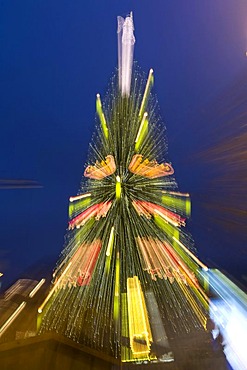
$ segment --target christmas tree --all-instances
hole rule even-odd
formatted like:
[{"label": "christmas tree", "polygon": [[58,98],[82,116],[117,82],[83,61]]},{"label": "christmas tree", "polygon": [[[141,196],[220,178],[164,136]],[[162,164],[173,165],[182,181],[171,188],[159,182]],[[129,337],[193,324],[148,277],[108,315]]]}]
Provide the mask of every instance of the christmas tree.
[{"label": "christmas tree", "polygon": [[200,270],[204,267],[193,253],[193,242],[185,227],[186,220],[190,215],[190,199],[188,194],[179,192],[172,165],[168,159],[164,125],[158,113],[157,100],[151,92],[154,80],[153,70],[150,70],[147,79],[133,63],[134,39],[133,18],[131,14],[125,18],[118,17],[118,74],[111,80],[109,92],[103,101],[98,93],[96,100],[97,122],[95,135],[90,146],[89,155],[78,194],[70,198],[69,211],[69,222],[64,247],[54,273],[53,287],[39,310],[42,317],[40,332],[55,331],[83,344],[125,361],[170,361],[174,359],[171,344],[172,338],[205,330],[208,305],[208,299],[198,280]]}]

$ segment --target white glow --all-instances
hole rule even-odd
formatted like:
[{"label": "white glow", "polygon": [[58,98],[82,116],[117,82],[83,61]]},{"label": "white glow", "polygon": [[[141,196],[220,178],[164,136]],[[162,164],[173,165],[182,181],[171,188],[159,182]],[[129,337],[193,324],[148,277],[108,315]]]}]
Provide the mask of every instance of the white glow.
[{"label": "white glow", "polygon": [[210,315],[216,326],[212,334],[216,338],[219,332],[223,337],[224,351],[227,359],[231,366],[235,370],[242,370],[247,369],[247,353],[246,349],[247,335],[247,295],[231,282],[228,285],[228,279],[218,271],[210,270],[209,275],[210,286],[218,296],[218,298],[211,301],[210,304]]},{"label": "white glow", "polygon": [[130,92],[131,81],[133,60],[134,46],[135,42],[134,31],[133,17],[131,12],[130,16],[126,17],[127,18],[118,17],[118,49],[119,81],[119,87],[121,92],[123,96],[129,96]]},{"label": "white glow", "polygon": [[91,196],[91,193],[84,193],[86,194],[81,194],[77,196],[71,197],[69,199],[70,202],[73,202],[77,200],[83,199],[83,198]]},{"label": "white glow", "polygon": [[30,293],[29,296],[31,298],[35,295],[40,288],[45,282],[45,279],[44,278],[40,280],[40,281],[34,288]]}]

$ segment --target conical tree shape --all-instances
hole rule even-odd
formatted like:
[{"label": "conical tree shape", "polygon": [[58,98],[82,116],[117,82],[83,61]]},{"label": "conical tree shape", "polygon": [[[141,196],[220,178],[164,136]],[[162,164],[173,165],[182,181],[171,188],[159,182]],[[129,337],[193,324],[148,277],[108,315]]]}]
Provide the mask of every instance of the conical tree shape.
[{"label": "conical tree shape", "polygon": [[[151,91],[153,80],[153,71],[151,70],[146,82],[138,69],[132,70],[131,62],[131,86],[125,83],[123,91],[120,77],[129,71],[124,64],[120,62],[119,75],[112,79],[110,90],[102,105],[99,94],[96,99],[96,106],[98,121],[87,164],[78,195],[70,198],[69,212],[70,218],[65,245],[55,271],[52,290],[40,309],[43,315],[40,332],[55,331],[86,345],[125,361],[161,358],[165,355],[172,359],[169,337],[177,336],[203,329],[206,323],[207,299],[197,280],[198,261],[190,251],[191,239],[186,233],[184,228],[186,220],[190,213],[190,200],[188,194],[179,193],[175,179],[173,167],[167,158],[167,146],[164,126],[157,112],[157,102]],[[120,30],[124,35],[127,18],[133,18],[128,16],[125,20],[120,19]],[[121,60],[125,59],[126,49],[121,49]]]}]

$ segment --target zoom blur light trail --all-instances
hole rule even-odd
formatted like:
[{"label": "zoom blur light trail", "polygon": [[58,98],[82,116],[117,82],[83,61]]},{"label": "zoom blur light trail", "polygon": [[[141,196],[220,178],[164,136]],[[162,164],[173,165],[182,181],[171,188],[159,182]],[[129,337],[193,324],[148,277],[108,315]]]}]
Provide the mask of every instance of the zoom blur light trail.
[{"label": "zoom blur light trail", "polygon": [[204,330],[207,304],[205,297],[198,289],[197,270],[201,268],[197,259],[192,258],[192,240],[185,230],[186,219],[190,214],[190,199],[188,194],[179,192],[174,176],[174,169],[168,157],[164,125],[158,113],[156,99],[151,92],[155,75],[152,69],[146,79],[137,67],[133,67],[134,36],[133,14],[125,18],[118,17],[118,46],[119,62],[118,75],[112,79],[110,92],[102,101],[98,93],[96,102],[97,122],[96,129],[78,194],[70,198],[68,230],[65,239],[65,244],[54,273],[53,287],[40,309],[42,316],[40,332],[55,331],[85,345],[125,361],[174,361],[169,341],[167,326],[172,326],[172,336],[185,335],[189,332]]}]

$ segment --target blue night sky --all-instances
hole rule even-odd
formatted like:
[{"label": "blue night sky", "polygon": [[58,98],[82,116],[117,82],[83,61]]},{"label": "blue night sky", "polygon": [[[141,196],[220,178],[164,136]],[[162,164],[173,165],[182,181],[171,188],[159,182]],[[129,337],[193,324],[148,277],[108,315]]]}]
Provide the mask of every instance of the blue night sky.
[{"label": "blue night sky", "polygon": [[0,120],[1,124],[0,167],[0,179],[23,179],[37,181],[43,187],[31,189],[0,189],[0,272],[5,273],[1,280],[5,287],[19,277],[25,277],[25,270],[41,261],[56,261],[62,248],[68,217],[68,196],[77,194],[95,121],[95,97],[98,92],[104,97],[109,81],[117,65],[116,16],[125,16],[132,10],[134,14],[136,44],[134,58],[146,73],[153,67],[155,74],[155,92],[159,100],[160,112],[166,124],[169,147],[169,154],[181,192],[190,192],[192,201],[192,216],[187,225],[193,236],[199,257],[208,264],[219,267],[246,285],[247,273],[247,199],[245,191],[247,180],[246,128],[247,114],[247,0],[137,0],[133,1],[99,0],[0,0]]}]

